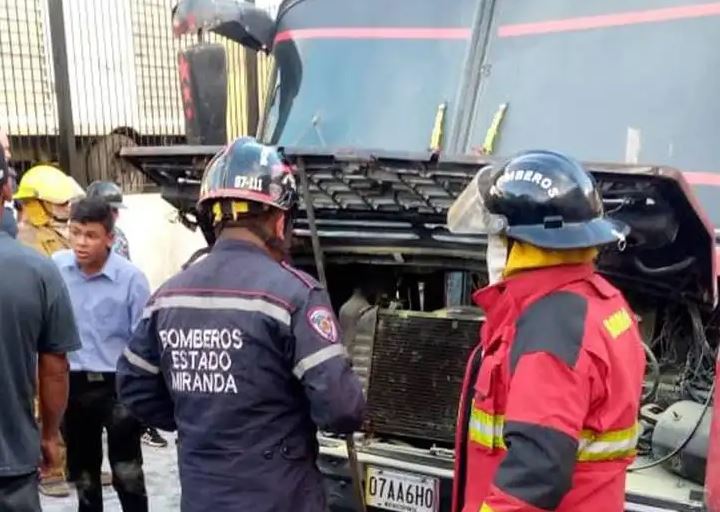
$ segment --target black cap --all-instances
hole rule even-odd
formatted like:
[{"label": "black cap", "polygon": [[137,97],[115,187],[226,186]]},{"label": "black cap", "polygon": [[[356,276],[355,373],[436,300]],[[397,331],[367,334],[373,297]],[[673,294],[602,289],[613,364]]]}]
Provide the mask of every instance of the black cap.
[{"label": "black cap", "polygon": [[90,198],[100,198],[104,200],[114,209],[125,208],[123,201],[123,197],[121,188],[113,182],[109,181],[95,181],[89,185],[86,191],[86,196]]},{"label": "black cap", "polygon": [[599,246],[622,240],[629,231],[628,226],[604,216],[602,201],[594,178],[579,162],[563,154],[541,150],[522,152],[506,162],[494,172],[491,179],[478,182],[485,207],[490,213],[504,217],[506,224],[504,234],[509,238],[527,242],[540,247],[552,249],[567,249]]}]

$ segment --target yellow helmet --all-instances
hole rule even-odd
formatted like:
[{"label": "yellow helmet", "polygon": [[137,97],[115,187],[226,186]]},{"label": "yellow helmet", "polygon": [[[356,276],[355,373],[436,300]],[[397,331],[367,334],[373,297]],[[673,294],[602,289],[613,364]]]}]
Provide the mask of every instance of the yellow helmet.
[{"label": "yellow helmet", "polygon": [[84,195],[83,189],[72,177],[68,176],[59,169],[50,165],[37,165],[28,170],[22,177],[18,186],[17,192],[13,197],[17,200],[37,199],[56,204],[63,204],[71,200]]}]

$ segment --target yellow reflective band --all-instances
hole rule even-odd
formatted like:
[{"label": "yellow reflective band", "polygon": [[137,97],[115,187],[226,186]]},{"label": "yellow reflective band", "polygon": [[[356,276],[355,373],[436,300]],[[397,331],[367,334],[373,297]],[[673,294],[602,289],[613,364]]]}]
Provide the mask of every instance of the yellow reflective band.
[{"label": "yellow reflective band", "polygon": [[[598,433],[588,430],[583,430],[580,435],[576,460],[581,462],[617,460],[635,456],[637,443],[641,432],[640,424],[636,423],[633,427],[625,429]],[[507,449],[503,437],[504,415],[494,415],[477,408],[473,402],[471,413],[468,436],[470,441],[490,449]]]},{"label": "yellow reflective band", "polygon": [[248,213],[249,209],[249,204],[245,201],[233,201],[231,204],[232,212],[234,217],[240,214]]},{"label": "yellow reflective band", "polygon": [[641,432],[641,425],[637,423],[631,427],[626,429],[597,433],[583,429],[580,437],[577,461],[604,461],[620,459],[635,456],[637,443]]},{"label": "yellow reflective band", "polygon": [[500,415],[493,415],[479,409],[473,403],[471,413],[469,428],[469,437],[470,441],[491,449],[496,448],[506,449],[503,438],[504,416]]},{"label": "yellow reflective band", "polygon": [[479,512],[495,512],[495,510],[485,503],[483,503],[481,507]]},{"label": "yellow reflective band", "polygon": [[220,203],[216,203],[212,205],[213,221],[216,222],[220,222],[222,219],[222,209]]},{"label": "yellow reflective band", "polygon": [[[230,204],[231,212],[234,219],[237,219],[238,214],[246,214],[249,210],[249,206],[248,202],[244,201],[232,201]],[[217,202],[213,205],[212,210],[214,222],[220,222],[223,218],[223,214],[222,207],[220,202]]]}]

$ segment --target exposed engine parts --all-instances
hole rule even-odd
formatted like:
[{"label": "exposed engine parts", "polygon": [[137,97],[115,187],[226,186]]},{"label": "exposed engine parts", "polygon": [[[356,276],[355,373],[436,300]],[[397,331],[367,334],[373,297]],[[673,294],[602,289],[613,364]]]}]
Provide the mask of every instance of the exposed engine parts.
[{"label": "exposed engine parts", "polygon": [[662,464],[672,471],[700,484],[704,482],[706,460],[712,411],[711,403],[714,386],[714,369],[718,343],[710,343],[708,333],[717,330],[717,315],[713,313],[705,318],[695,303],[686,304],[668,305],[655,319],[661,323],[658,334],[646,345],[648,364],[646,383],[643,395],[644,404],[639,419],[643,429],[639,443],[639,453],[653,456],[653,462],[632,467],[630,471],[638,471]]}]

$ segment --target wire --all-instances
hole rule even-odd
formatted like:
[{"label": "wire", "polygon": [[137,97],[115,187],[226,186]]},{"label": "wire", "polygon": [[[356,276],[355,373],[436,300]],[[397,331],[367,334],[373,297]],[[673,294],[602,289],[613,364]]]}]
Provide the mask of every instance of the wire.
[{"label": "wire", "polygon": [[715,386],[715,382],[713,382],[702,411],[695,425],[688,436],[672,451],[659,459],[644,465],[628,468],[627,472],[635,472],[650,469],[666,462],[674,457],[684,449],[692,439],[698,430],[710,405]]},{"label": "wire", "polygon": [[[716,381],[714,378],[705,399],[702,411],[689,435],[672,451],[659,459],[644,465],[628,468],[628,472],[635,472],[652,468],[667,462],[681,452],[688,444],[697,432],[710,406],[715,388]],[[696,305],[690,304],[688,309],[690,314],[693,330],[695,346],[700,346],[701,350],[700,356],[698,360],[698,365],[693,373],[692,377],[696,378],[698,374],[703,360],[705,356],[714,354],[708,342],[701,319],[699,310]],[[685,386],[689,385],[692,379],[688,383],[686,381]]]},{"label": "wire", "polygon": [[655,395],[659,387],[661,375],[660,366],[656,357],[649,346],[643,342],[643,345],[646,355],[649,360],[651,369],[650,380],[652,383],[650,390],[644,393],[641,398],[641,402],[645,402]]}]

